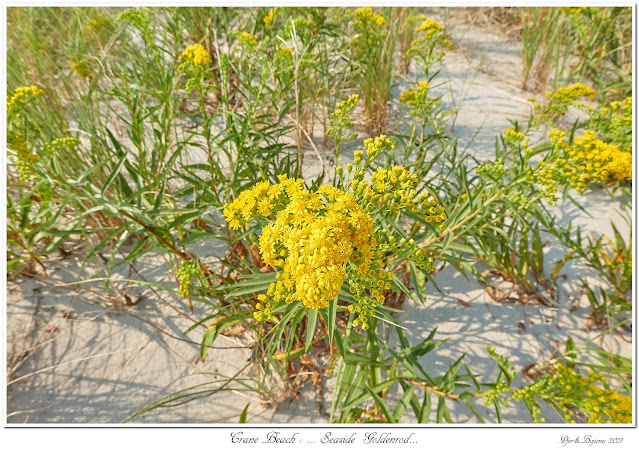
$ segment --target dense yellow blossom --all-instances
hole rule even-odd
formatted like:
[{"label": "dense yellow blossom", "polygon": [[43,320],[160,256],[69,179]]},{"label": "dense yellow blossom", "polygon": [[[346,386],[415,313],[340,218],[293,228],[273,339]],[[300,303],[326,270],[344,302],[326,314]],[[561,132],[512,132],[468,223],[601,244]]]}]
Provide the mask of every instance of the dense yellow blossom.
[{"label": "dense yellow blossom", "polygon": [[619,180],[632,180],[632,153],[614,149],[610,155],[610,161],[604,166],[604,170],[612,177]]},{"label": "dense yellow blossom", "polygon": [[251,34],[247,32],[241,32],[239,36],[239,41],[241,45],[250,46],[256,46],[258,43],[257,39]]},{"label": "dense yellow blossom", "polygon": [[416,88],[411,88],[401,93],[399,101],[409,106],[411,115],[421,118],[430,117],[436,114],[441,102],[441,98],[433,98],[428,96],[430,86],[427,81],[423,81],[418,84]]},{"label": "dense yellow blossom", "polygon": [[578,14],[588,8],[585,7],[561,7],[560,10],[565,13],[570,14]]},{"label": "dense yellow blossom", "polygon": [[417,91],[413,88],[409,88],[408,90],[401,92],[399,100],[402,103],[406,103],[411,106],[416,106],[426,95],[428,91],[429,87],[429,83],[426,81],[422,81],[418,84]]},{"label": "dense yellow blossom", "polygon": [[524,134],[520,132],[518,132],[513,128],[511,127],[504,130],[503,131],[504,136],[508,138],[512,139],[516,141],[523,141],[524,139]]},{"label": "dense yellow blossom", "polygon": [[423,31],[427,39],[431,38],[433,34],[439,31],[442,31],[446,28],[442,26],[435,20],[433,19],[425,19],[422,23],[414,32],[418,33]]},{"label": "dense yellow blossom", "polygon": [[301,301],[307,308],[325,308],[336,297],[346,277],[348,262],[361,275],[369,272],[372,257],[377,244],[373,231],[373,221],[351,194],[331,186],[321,186],[316,193],[303,189],[303,180],[291,180],[285,175],[280,175],[278,184],[272,185],[267,181],[259,183],[253,188],[242,192],[238,198],[224,207],[224,214],[231,227],[235,229],[241,224],[258,217],[275,218],[274,222],[264,227],[259,240],[260,253],[265,264],[282,270],[278,274],[278,280],[269,291],[270,300],[266,302],[264,309],[255,313],[256,319],[271,318],[271,303]]},{"label": "dense yellow blossom", "polygon": [[[439,230],[445,230],[446,213],[436,200],[423,193],[418,195],[415,189],[419,180],[404,167],[396,166],[390,169],[379,168],[373,172],[369,181],[364,179],[364,170],[375,157],[386,150],[394,148],[394,144],[385,135],[364,140],[366,160],[363,168],[364,151],[355,151],[355,166],[349,164],[346,168],[352,179],[347,187],[321,186],[315,191],[305,190],[303,180],[280,175],[278,184],[263,181],[244,191],[232,202],[224,206],[223,213],[231,228],[235,229],[255,219],[266,219],[269,223],[263,227],[259,240],[260,254],[264,263],[278,270],[276,282],[272,283],[267,292],[259,296],[260,303],[254,316],[257,320],[273,320],[272,307],[282,301],[288,302],[299,301],[309,308],[326,308],[336,297],[347,279],[356,303],[348,307],[360,316],[353,323],[365,329],[372,310],[385,300],[384,291],[390,288],[391,275],[385,271],[385,252],[391,250],[415,261],[421,269],[433,270],[433,258],[415,246],[415,241],[403,239],[398,243],[393,236],[387,243],[380,242],[374,231],[373,213],[408,210],[421,216],[426,223]],[[388,230],[380,230],[381,235],[386,236]]]},{"label": "dense yellow blossom", "polygon": [[34,173],[34,164],[40,160],[39,156],[35,154],[27,142],[25,142],[22,136],[11,133],[8,133],[7,140],[8,147],[16,152],[16,166],[20,179],[24,181],[28,180]]},{"label": "dense yellow blossom", "polygon": [[[183,65],[188,65],[196,68],[210,65],[212,62],[211,57],[208,51],[200,44],[192,44],[185,49],[180,56],[180,60],[182,61],[182,65],[180,67],[184,67]],[[179,69],[177,70],[184,71]]]},{"label": "dense yellow blossom", "polygon": [[588,184],[592,182],[604,182],[611,179],[626,180],[632,180],[632,154],[625,151],[620,151],[618,147],[597,139],[597,133],[593,130],[586,130],[582,135],[575,138],[573,145],[568,145],[565,141],[565,132],[560,130],[551,130],[548,135],[560,153],[551,161],[543,161],[539,163],[540,169],[536,174],[536,182],[546,186],[546,191],[556,192],[558,184],[567,184],[574,188],[580,193],[584,192]]},{"label": "dense yellow blossom", "polygon": [[590,117],[588,128],[596,130],[601,137],[601,139],[614,144],[618,146],[620,150],[627,152],[632,152],[632,129],[633,122],[632,101],[632,97],[628,97],[621,101],[612,101],[607,107],[596,109],[588,105],[582,104],[575,104],[581,109],[587,113]]},{"label": "dense yellow blossom", "polygon": [[10,110],[16,105],[16,103],[24,102],[32,98],[34,98],[44,94],[43,90],[34,85],[30,86],[20,87],[15,90],[12,96],[7,96],[7,109]]},{"label": "dense yellow blossom", "polygon": [[356,24],[372,23],[380,27],[385,25],[386,21],[383,16],[378,14],[374,13],[372,7],[360,7],[355,10],[355,14],[358,20]]},{"label": "dense yellow blossom", "polygon": [[[585,413],[589,423],[632,423],[632,397],[624,396],[610,389],[602,389],[594,383],[606,383],[605,376],[590,371],[587,377],[580,374],[568,367],[558,363],[553,369],[555,373],[550,380],[550,384],[553,388],[554,398],[568,406],[576,407]],[[574,415],[571,410],[565,409],[564,413],[570,417]]]},{"label": "dense yellow blossom", "polygon": [[268,28],[272,25],[274,18],[275,15],[280,8],[276,7],[268,13],[264,18],[263,21],[266,28]]},{"label": "dense yellow blossom", "polygon": [[391,150],[395,148],[395,146],[392,142],[386,135],[381,135],[375,138],[369,138],[363,141],[367,152],[367,157],[371,158],[375,157],[385,150]]},{"label": "dense yellow blossom", "polygon": [[545,96],[545,101],[541,102],[533,97],[528,99],[533,105],[534,112],[533,117],[535,123],[543,122],[548,123],[553,123],[554,119],[568,112],[569,107],[574,104],[577,98],[582,97],[593,98],[595,93],[593,89],[580,83],[577,83],[570,86],[558,88],[556,91],[546,91]]},{"label": "dense yellow blossom", "polygon": [[551,97],[556,101],[561,104],[569,104],[573,102],[576,98],[583,96],[591,98],[593,97],[595,93],[593,89],[580,83],[577,83],[570,86],[558,88],[554,93],[549,91],[546,92],[546,97],[550,98]]}]

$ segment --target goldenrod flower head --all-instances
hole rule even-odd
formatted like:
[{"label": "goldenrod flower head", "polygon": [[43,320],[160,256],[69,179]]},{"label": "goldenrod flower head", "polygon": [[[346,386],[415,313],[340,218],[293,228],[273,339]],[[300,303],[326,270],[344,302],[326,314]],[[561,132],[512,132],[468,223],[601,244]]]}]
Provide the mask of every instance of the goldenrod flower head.
[{"label": "goldenrod flower head", "polygon": [[40,159],[38,155],[33,153],[33,151],[29,145],[21,135],[17,135],[13,133],[8,133],[7,140],[8,148],[16,152],[16,164],[19,177],[21,180],[25,181],[31,178],[35,172],[34,169],[34,164]]},{"label": "goldenrod flower head", "polygon": [[256,38],[251,34],[247,32],[241,32],[239,36],[239,41],[240,45],[253,47],[258,45],[258,42]]},{"label": "goldenrod flower head", "polygon": [[582,194],[590,182],[604,182],[612,178],[620,180],[632,180],[632,156],[631,152],[621,150],[616,146],[597,139],[597,133],[593,130],[585,130],[583,134],[575,138],[571,146],[564,141],[565,132],[558,130],[550,130],[549,137],[560,150],[559,157],[552,161],[542,161],[534,177],[539,184],[546,185],[546,193],[556,193],[558,182],[568,184]]},{"label": "goldenrod flower head", "polygon": [[196,69],[210,65],[212,62],[211,56],[204,46],[200,44],[192,44],[185,49],[180,56],[180,60],[182,63],[178,68],[178,72],[184,72],[188,66]]},{"label": "goldenrod flower head", "polygon": [[278,51],[279,56],[284,57],[288,57],[292,56],[294,50],[290,47],[284,47]]},{"label": "goldenrod flower head", "polygon": [[546,97],[550,98],[559,105],[566,105],[566,106],[570,104],[579,97],[585,96],[586,97],[593,98],[595,93],[593,89],[580,83],[576,83],[572,85],[565,87],[561,87]]},{"label": "goldenrod flower head", "polygon": [[355,14],[358,20],[359,24],[365,23],[369,23],[374,24],[380,27],[385,25],[386,21],[383,16],[378,14],[374,13],[372,7],[360,7],[355,10]]},{"label": "goldenrod flower head", "polygon": [[524,140],[524,134],[520,132],[518,132],[512,127],[511,127],[504,130],[503,131],[504,136],[516,142],[520,142]]},{"label": "goldenrod flower head", "polygon": [[[255,219],[267,221],[259,238],[259,250],[263,262],[277,270],[276,280],[258,300],[263,304],[253,316],[258,320],[272,320],[272,305],[282,302],[301,301],[307,308],[325,308],[336,298],[346,280],[357,304],[348,309],[360,315],[356,324],[366,324],[373,308],[385,301],[384,291],[391,288],[392,275],[384,270],[386,253],[402,247],[401,254],[411,258],[423,269],[433,270],[433,257],[416,248],[414,239],[398,243],[393,237],[387,244],[377,239],[388,234],[387,230],[373,231],[373,216],[375,212],[408,210],[431,222],[440,230],[444,230],[445,212],[436,199],[429,199],[427,194],[418,196],[415,189],[419,180],[404,167],[395,166],[390,169],[379,168],[371,175],[370,182],[364,179],[363,167],[346,167],[353,177],[350,184],[344,188],[322,185],[315,191],[305,190],[303,180],[280,175],[278,184],[263,181],[244,191],[233,201],[224,206],[223,213],[231,229],[235,229]],[[385,135],[364,141],[370,158],[395,146]],[[355,156],[356,165],[363,161],[364,151],[356,151]]]},{"label": "goldenrod flower head", "polygon": [[268,28],[272,25],[274,18],[275,15],[280,8],[276,7],[268,13],[264,18],[263,21],[266,28]]},{"label": "goldenrod flower head", "polygon": [[610,160],[602,169],[602,171],[606,171],[614,178],[620,180],[627,180],[632,181],[632,152],[620,151],[615,149],[610,154]]},{"label": "goldenrod flower head", "polygon": [[434,33],[444,30],[445,27],[441,26],[436,20],[432,19],[425,19],[422,23],[415,31],[417,33],[423,31],[427,39],[431,38]]},{"label": "goldenrod flower head", "polygon": [[[347,275],[347,269],[368,270],[376,243],[372,228],[373,220],[356,201],[351,194],[330,186],[322,186],[316,193],[303,189],[303,180],[292,180],[282,174],[279,185],[272,185],[267,182],[258,183],[254,188],[242,192],[236,200],[224,206],[224,215],[232,228],[237,228],[241,222],[246,222],[258,217],[265,217],[274,221],[263,228],[259,241],[260,253],[264,262],[274,268],[281,267],[280,277],[271,294],[274,303],[284,300],[288,302],[301,301],[307,308],[325,308],[336,297]],[[287,255],[283,260],[279,256],[283,249]]]},{"label": "goldenrod flower head", "polygon": [[566,133],[564,130],[557,129],[553,129],[548,132],[548,137],[554,142],[560,144],[564,142],[564,140]]},{"label": "goldenrod flower head", "polygon": [[369,138],[363,141],[366,149],[368,158],[373,158],[380,154],[382,151],[395,149],[394,143],[388,138],[384,135],[381,135],[375,138]]},{"label": "goldenrod flower head", "polygon": [[359,100],[359,94],[353,94],[346,100],[337,104],[335,111],[331,114],[331,118],[329,120],[329,127],[326,134],[333,136],[337,147],[344,141],[351,140],[357,137],[357,134],[344,135],[344,131],[353,126],[353,119],[348,114],[354,107]]},{"label": "goldenrod flower head", "polygon": [[353,94],[346,100],[337,104],[336,106],[336,110],[332,113],[333,117],[337,117],[342,116],[351,111],[352,109],[359,100],[359,94]]},{"label": "goldenrod flower head", "polygon": [[565,13],[572,15],[580,13],[586,9],[588,8],[584,7],[560,7],[560,10]]},{"label": "goldenrod flower head", "polygon": [[416,92],[413,88],[411,88],[405,91],[404,91],[400,94],[399,101],[402,103],[408,103],[410,104],[415,102]]},{"label": "goldenrod flower head", "polygon": [[40,96],[45,93],[43,90],[34,85],[31,86],[19,87],[16,89],[11,97],[7,97],[7,109],[10,110],[17,104],[15,103],[23,104],[32,99],[36,97]]}]

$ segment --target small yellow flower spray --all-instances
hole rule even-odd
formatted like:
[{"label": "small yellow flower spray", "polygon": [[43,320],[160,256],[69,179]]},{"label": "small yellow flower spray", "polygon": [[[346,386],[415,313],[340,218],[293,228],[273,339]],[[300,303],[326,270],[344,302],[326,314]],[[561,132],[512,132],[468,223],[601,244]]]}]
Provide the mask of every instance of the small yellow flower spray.
[{"label": "small yellow flower spray", "polygon": [[403,167],[396,166],[389,170],[381,168],[376,170],[368,181],[364,179],[364,174],[371,161],[384,151],[395,147],[386,136],[382,136],[365,140],[366,160],[363,151],[355,152],[355,167],[348,165],[347,170],[353,176],[349,185],[343,187],[343,171],[339,171],[342,188],[324,185],[314,192],[304,189],[303,180],[280,175],[278,185],[263,181],[251,189],[243,191],[238,198],[224,207],[224,215],[231,228],[236,229],[254,219],[266,219],[271,222],[263,227],[259,242],[260,255],[265,263],[278,271],[277,281],[271,284],[266,294],[259,295],[260,302],[254,315],[257,320],[273,320],[272,308],[283,300],[287,303],[300,300],[307,308],[327,308],[336,297],[347,279],[357,304],[349,306],[349,311],[360,314],[353,324],[366,330],[371,311],[384,301],[384,291],[390,289],[392,274],[385,269],[388,251],[416,260],[422,269],[432,269],[433,258],[428,258],[422,249],[414,248],[415,242],[403,240],[398,244],[394,237],[387,239],[385,230],[375,231],[375,215],[406,210],[416,213],[440,230],[444,229],[445,212],[435,199],[427,199],[427,194],[417,195],[414,188],[419,180]]}]

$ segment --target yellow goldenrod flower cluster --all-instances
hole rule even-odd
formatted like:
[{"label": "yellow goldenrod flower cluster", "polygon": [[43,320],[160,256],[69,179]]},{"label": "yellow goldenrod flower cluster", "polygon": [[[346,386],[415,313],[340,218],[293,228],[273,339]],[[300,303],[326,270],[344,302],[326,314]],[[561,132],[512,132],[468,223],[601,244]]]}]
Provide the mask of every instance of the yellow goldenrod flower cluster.
[{"label": "yellow goldenrod flower cluster", "polygon": [[504,141],[512,145],[521,146],[529,155],[529,144],[530,138],[525,136],[524,134],[520,132],[515,130],[515,128],[511,127],[506,129],[501,133],[504,135]]},{"label": "yellow goldenrod flower cluster", "polygon": [[633,122],[632,103],[632,97],[627,97],[622,102],[616,101],[610,102],[609,106],[597,110],[590,106],[583,104],[575,104],[584,111],[591,117],[587,126],[590,129],[596,130],[603,140],[617,145],[621,151],[632,153],[632,126]]},{"label": "yellow goldenrod flower cluster", "polygon": [[546,91],[545,96],[545,100],[543,104],[538,100],[533,97],[527,99],[533,104],[533,114],[532,118],[534,123],[538,124],[540,122],[553,123],[554,119],[568,112],[569,107],[574,103],[577,98],[582,97],[593,98],[595,93],[593,89],[580,83],[577,83],[570,86],[558,88],[556,91]]},{"label": "yellow goldenrod flower cluster", "polygon": [[387,23],[384,17],[378,14],[374,13],[372,7],[360,7],[355,10],[355,14],[357,18],[356,25],[362,25],[368,23],[377,25],[379,27],[383,26]]},{"label": "yellow goldenrod flower cluster", "polygon": [[632,153],[615,149],[612,152],[610,156],[610,160],[604,168],[612,178],[620,180],[632,180]]},{"label": "yellow goldenrod flower cluster", "polygon": [[589,423],[632,423],[632,397],[621,395],[610,389],[601,389],[596,383],[607,385],[603,375],[590,371],[587,377],[562,364],[557,364],[551,368],[551,373],[543,376],[533,384],[522,389],[515,391],[509,399],[517,401],[524,400],[532,406],[532,416],[535,423],[546,422],[541,415],[538,398],[557,404],[567,423],[576,423],[575,416],[575,409],[584,413]]},{"label": "yellow goldenrod flower cluster", "polygon": [[570,86],[558,88],[555,92],[547,91],[545,95],[547,99],[551,99],[560,105],[569,105],[577,98],[582,96],[592,98],[595,93],[593,89],[580,83],[577,83]]},{"label": "yellow goldenrod flower cluster", "polygon": [[425,19],[422,23],[414,32],[418,33],[423,31],[426,39],[430,39],[437,31],[442,31],[446,28],[442,26],[435,20],[433,19]]},{"label": "yellow goldenrod flower cluster", "polygon": [[24,103],[29,100],[44,94],[43,90],[34,85],[30,86],[17,88],[14,92],[12,96],[7,96],[7,110],[11,110],[18,103]]},{"label": "yellow goldenrod flower cluster", "polygon": [[445,229],[446,213],[436,200],[423,193],[418,196],[415,189],[419,179],[403,167],[396,166],[391,169],[378,168],[369,180],[364,180],[364,172],[373,158],[395,146],[385,135],[364,140],[365,150],[356,152],[355,167],[349,163],[346,168],[353,180],[344,188],[323,185],[314,192],[304,189],[303,180],[280,175],[278,185],[264,180],[252,188],[244,191],[232,202],[224,206],[223,213],[232,230],[255,219],[264,218],[271,222],[263,228],[259,240],[260,253],[264,263],[278,270],[277,281],[271,284],[266,294],[257,297],[260,302],[254,315],[256,320],[273,320],[272,308],[280,302],[300,301],[308,308],[326,308],[339,293],[346,278],[357,303],[348,309],[360,315],[353,324],[367,330],[371,310],[384,301],[384,291],[390,288],[391,274],[384,270],[385,251],[392,251],[417,262],[420,268],[432,270],[433,258],[415,246],[415,241],[403,239],[398,243],[393,235],[384,243],[377,238],[386,238],[388,231],[384,229],[376,236],[372,214],[408,209],[441,230]]},{"label": "yellow goldenrod flower cluster", "polygon": [[428,98],[429,84],[427,81],[422,81],[418,83],[417,89],[411,88],[401,93],[399,99],[400,103],[406,103],[410,108],[411,115],[418,117],[430,117],[437,109],[441,103],[441,99],[433,98]]},{"label": "yellow goldenrod flower cluster", "polygon": [[183,265],[179,270],[176,276],[178,280],[178,291],[180,295],[184,298],[189,298],[190,294],[191,275]]},{"label": "yellow goldenrod flower cluster", "polygon": [[377,244],[373,231],[373,221],[351,194],[334,187],[323,185],[316,193],[303,189],[303,180],[290,179],[285,175],[279,175],[279,184],[272,185],[266,181],[257,184],[254,188],[242,192],[236,200],[224,206],[224,214],[231,227],[237,229],[241,222],[245,223],[257,217],[275,218],[274,222],[264,227],[259,240],[260,252],[264,263],[274,268],[283,268],[277,275],[278,281],[270,286],[268,294],[258,297],[263,303],[255,314],[257,320],[272,319],[271,306],[283,300],[289,303],[300,300],[307,308],[325,308],[338,294],[349,270],[353,270],[361,277],[369,272],[374,250]]},{"label": "yellow goldenrod flower cluster", "polygon": [[[436,51],[436,49],[441,48],[455,49],[455,45],[449,40],[445,38],[444,33],[445,27],[441,26],[436,20],[420,17],[424,19],[420,25],[415,30],[416,38],[412,41],[411,46],[404,56],[408,58],[414,57],[420,66],[427,72],[433,64],[442,60],[444,55],[442,50]],[[419,19],[415,16],[413,19]]]},{"label": "yellow goldenrod flower cluster", "polygon": [[577,14],[587,9],[586,7],[560,7],[560,10],[565,13],[573,15],[573,14]]},{"label": "yellow goldenrod flower cluster", "polygon": [[43,146],[42,150],[42,154],[46,157],[50,156],[52,152],[56,149],[63,148],[71,148],[79,146],[82,142],[80,140],[74,137],[67,137],[63,138],[58,138],[50,142]]},{"label": "yellow goldenrod flower cluster", "polygon": [[280,7],[276,7],[270,11],[264,18],[263,21],[266,28],[269,28],[272,24],[275,16]]},{"label": "yellow goldenrod flower cluster", "polygon": [[[7,131],[7,147],[15,152],[17,169],[19,177],[23,181],[29,179],[34,173],[34,164],[41,159],[33,150],[25,139],[24,131],[21,127],[20,132]],[[7,96],[7,118],[8,128],[11,129],[11,124],[15,122],[20,122],[20,110],[31,100],[44,94],[43,90],[34,85],[30,86],[18,87],[11,96]]]},{"label": "yellow goldenrod flower cluster", "polygon": [[212,61],[210,54],[202,44],[192,44],[183,51],[179,58],[182,62],[178,67],[178,72],[186,72],[188,68],[197,69],[210,65]]},{"label": "yellow goldenrod flower cluster", "polygon": [[515,141],[520,142],[524,140],[524,134],[515,130],[513,127],[509,127],[511,128],[504,129],[502,133],[507,138],[511,139]]},{"label": "yellow goldenrod flower cluster", "polygon": [[247,32],[241,32],[239,35],[239,41],[240,45],[254,47],[252,46],[257,46],[258,42],[256,38],[251,34]]},{"label": "yellow goldenrod flower cluster", "polygon": [[19,178],[24,181],[28,180],[34,173],[34,164],[40,159],[38,155],[33,153],[33,151],[27,142],[23,138],[22,136],[9,132],[7,136],[7,140],[8,148],[16,152],[16,164]]},{"label": "yellow goldenrod flower cluster", "polygon": [[[597,383],[606,384],[606,378],[602,374],[589,371],[588,378],[561,364],[553,367],[554,374],[549,379],[549,390],[557,401],[564,404],[563,412],[568,417],[573,417],[574,413],[565,406],[573,406],[584,412],[588,418],[588,423],[632,423],[632,397],[623,396],[610,389],[602,389],[594,384]],[[576,423],[573,419],[570,423]]]},{"label": "yellow goldenrod flower cluster", "polygon": [[561,130],[551,130],[548,136],[559,151],[559,156],[550,161],[540,161],[539,165],[540,169],[536,174],[536,182],[546,187],[545,192],[555,194],[559,185],[568,184],[582,194],[590,182],[603,182],[612,178],[620,180],[632,180],[632,155],[628,152],[620,151],[617,146],[606,143],[597,139],[595,130],[585,130],[584,134],[575,138],[573,145],[568,145],[565,140],[565,132]]},{"label": "yellow goldenrod flower cluster", "polygon": [[191,259],[182,262],[176,276],[178,283],[178,292],[183,298],[190,299],[191,293],[192,277],[195,277],[200,283],[201,287],[209,287],[210,284],[203,272],[199,260]]},{"label": "yellow goldenrod flower cluster", "polygon": [[533,105],[533,113],[531,119],[532,123],[538,125],[542,122],[552,124],[556,118],[568,112],[568,108],[572,105],[579,106],[575,101],[578,97],[583,97],[594,98],[595,91],[581,83],[575,83],[573,85],[559,88],[555,91],[546,91],[545,100],[542,102],[531,96],[528,100]]},{"label": "yellow goldenrod flower cluster", "polygon": [[336,118],[344,115],[351,111],[352,109],[359,100],[359,94],[353,94],[346,100],[337,104],[336,109],[331,115]]},{"label": "yellow goldenrod flower cluster", "polygon": [[402,103],[406,103],[414,107],[418,102],[420,95],[424,96],[427,94],[429,87],[429,83],[426,81],[421,81],[418,85],[417,90],[411,88],[401,93],[399,100]]},{"label": "yellow goldenrod flower cluster", "polygon": [[385,150],[392,150],[396,147],[389,138],[384,135],[381,135],[375,138],[369,138],[364,140],[364,145],[366,150],[367,158],[372,158],[376,157]]}]

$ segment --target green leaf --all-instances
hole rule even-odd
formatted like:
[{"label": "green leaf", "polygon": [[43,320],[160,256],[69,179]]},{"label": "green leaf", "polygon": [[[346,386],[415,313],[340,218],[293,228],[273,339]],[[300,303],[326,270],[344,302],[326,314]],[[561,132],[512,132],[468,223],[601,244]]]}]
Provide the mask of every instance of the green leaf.
[{"label": "green leaf", "polygon": [[409,385],[403,381],[402,385],[404,392],[397,405],[393,413],[394,422],[398,422],[404,414],[414,395],[415,386],[411,384]]},{"label": "green leaf", "polygon": [[431,399],[431,395],[429,391],[424,391],[424,397],[420,411],[418,417],[417,416],[418,423],[427,423],[430,421],[431,403],[432,405]]},{"label": "green leaf", "polygon": [[471,411],[475,417],[479,418],[478,419],[481,423],[485,423],[485,422],[481,415],[478,413],[477,412],[475,408],[469,400],[465,399],[463,401]]},{"label": "green leaf", "polygon": [[[386,389],[394,384],[398,379],[391,379],[380,383],[374,386],[369,388],[366,386],[368,392],[365,392],[358,396],[350,400],[347,398],[348,403],[343,407],[348,408],[353,407],[364,402],[371,396],[370,393],[373,392],[378,393]],[[364,373],[366,372],[361,370],[358,376]]]},{"label": "green leaf", "polygon": [[438,388],[439,389],[445,392],[450,392],[454,389],[455,385],[455,377],[461,367],[463,358],[466,357],[464,353],[449,369],[444,376]]},{"label": "green leaf", "polygon": [[307,330],[306,334],[306,338],[305,349],[307,353],[310,347],[311,347],[313,338],[315,331],[318,313],[318,309],[311,308],[308,312]]},{"label": "green leaf", "polygon": [[338,299],[336,298],[332,300],[329,306],[328,313],[327,312],[328,319],[327,323],[329,335],[329,347],[332,347],[333,343],[333,339],[335,330],[336,320],[337,307]]},{"label": "green leaf", "polygon": [[390,410],[386,404],[378,394],[372,391],[370,387],[366,386],[367,390],[373,398],[378,407],[382,413],[389,423],[395,423],[394,417]]},{"label": "green leaf", "polygon": [[104,195],[106,191],[111,184],[119,173],[121,169],[122,165],[123,165],[127,158],[126,154],[121,157],[119,161],[114,168],[102,187],[101,194]]},{"label": "green leaf", "polygon": [[248,403],[242,412],[239,419],[239,423],[246,423],[247,419],[247,415],[249,406],[250,406],[250,403]]},{"label": "green leaf", "polygon": [[493,401],[493,405],[494,405],[497,417],[498,423],[502,423],[502,419],[501,406],[498,399],[496,399]]},{"label": "green leaf", "polygon": [[216,337],[218,332],[216,323],[214,322],[207,328],[204,334],[201,347],[200,358],[203,362],[205,360],[208,349],[212,344]]}]

